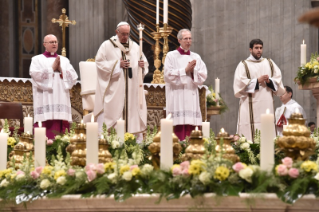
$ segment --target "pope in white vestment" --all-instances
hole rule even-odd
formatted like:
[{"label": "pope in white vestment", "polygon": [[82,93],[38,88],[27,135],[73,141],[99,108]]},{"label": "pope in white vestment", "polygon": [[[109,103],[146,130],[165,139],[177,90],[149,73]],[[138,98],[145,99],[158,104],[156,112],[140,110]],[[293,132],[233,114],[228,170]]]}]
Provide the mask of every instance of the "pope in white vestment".
[{"label": "pope in white vestment", "polygon": [[[245,60],[240,62],[237,67],[235,72],[233,88],[235,97],[240,98],[237,127],[237,134],[245,136],[248,140],[253,140],[255,130],[260,128],[260,120],[261,114],[265,114],[267,109],[269,109],[270,113],[274,114],[273,94],[280,96],[283,95],[284,91],[282,80],[281,72],[277,65],[270,59],[262,58],[262,49],[263,45],[261,40],[257,39],[258,43],[251,43],[250,48],[251,55]],[[273,137],[276,137],[275,126],[275,122],[273,126],[269,126],[274,128],[273,133]]]},{"label": "pope in white vestment", "polygon": [[[51,139],[56,135],[52,131],[64,132],[65,128],[69,128],[68,122],[72,122],[71,104],[69,91],[75,84],[78,76],[70,62],[67,58],[56,54],[58,48],[58,44],[55,35],[47,35],[44,40],[44,44],[46,51],[42,54],[33,57],[30,67],[30,74],[32,78],[33,99],[34,119],[35,127],[39,121],[43,122],[43,126],[47,128],[47,137]],[[61,122],[67,121],[66,125]]]},{"label": "pope in white vestment", "polygon": [[[147,109],[144,91],[142,91],[142,102],[139,102],[139,89],[143,89],[143,87],[139,85],[139,77],[144,77],[148,71],[148,62],[144,55],[140,58],[139,46],[128,37],[130,32],[130,26],[125,22],[121,22],[116,30],[117,35],[102,43],[96,55],[97,77],[97,83],[94,110],[94,116],[98,117],[99,129],[101,133],[103,122],[104,122],[108,128],[113,127],[120,118],[126,119],[127,128],[127,132],[137,134],[142,132],[146,129],[147,123]],[[131,73],[129,73],[129,67],[132,69]],[[126,73],[128,73],[126,78]]]},{"label": "pope in white vestment", "polygon": [[165,60],[164,71],[166,98],[166,115],[171,114],[173,119],[174,131],[180,140],[184,140],[185,136],[189,136],[191,131],[197,126],[201,126],[202,122],[202,117],[200,109],[198,86],[203,84],[207,77],[207,71],[206,66],[199,55],[189,50],[191,43],[191,31],[183,29],[178,34],[178,39],[181,45],[178,49],[168,53]]}]

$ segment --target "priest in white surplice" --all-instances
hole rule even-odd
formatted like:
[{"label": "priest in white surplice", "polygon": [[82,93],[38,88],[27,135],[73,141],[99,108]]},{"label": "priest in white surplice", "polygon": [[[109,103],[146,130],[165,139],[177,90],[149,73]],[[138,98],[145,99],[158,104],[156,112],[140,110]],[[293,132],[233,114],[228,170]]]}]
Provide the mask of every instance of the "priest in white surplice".
[{"label": "priest in white surplice", "polygon": [[292,114],[298,111],[298,112],[302,114],[304,119],[307,119],[306,114],[304,110],[296,101],[292,99],[293,94],[293,90],[288,86],[284,86],[286,92],[280,97],[281,103],[282,101],[282,106],[277,108],[275,112],[276,122],[277,134],[281,136],[282,136],[283,129],[283,125],[288,125],[289,123],[288,119],[289,119]]},{"label": "priest in white surplice", "polygon": [[46,134],[49,139],[54,139],[55,133],[64,132],[67,127],[69,130],[69,122],[72,122],[71,104],[69,91],[75,84],[78,76],[73,67],[67,58],[56,54],[57,49],[58,51],[58,43],[57,38],[53,35],[48,35],[44,37],[44,43],[45,51],[44,53],[33,57],[30,67],[30,74],[32,78],[33,98],[34,117],[35,127],[37,127],[40,120],[43,127],[46,127]]},{"label": "priest in white surplice", "polygon": [[[141,133],[146,129],[147,123],[147,110],[145,96],[144,92],[139,92],[139,89],[144,89],[139,84],[139,77],[144,77],[148,71],[148,63],[146,57],[139,58],[139,46],[129,38],[130,32],[130,25],[124,21],[118,24],[116,31],[116,35],[101,44],[96,56],[97,76],[97,84],[94,109],[94,116],[96,117],[99,124],[99,130],[101,133],[103,122],[104,122],[108,128],[114,127],[117,121],[122,118],[125,120],[127,132],[136,134],[138,136],[138,140],[141,140]],[[139,95],[142,94],[141,102],[139,102]]]},{"label": "priest in white surplice", "polygon": [[[263,47],[263,42],[259,39],[255,39],[250,42],[249,50],[251,54],[247,59],[240,62],[237,67],[235,72],[233,88],[235,97],[240,98],[239,107],[237,129],[237,133],[240,135],[244,135],[248,140],[253,140],[255,130],[260,128],[260,115],[265,113],[268,108],[273,115],[274,113],[273,94],[280,96],[284,94],[285,91],[282,82],[281,72],[277,65],[270,59],[262,57]],[[277,136],[274,129],[273,137]]]},{"label": "priest in white surplice", "polygon": [[189,50],[192,42],[191,32],[187,29],[181,29],[177,36],[180,47],[176,50],[169,52],[165,58],[164,73],[166,96],[166,115],[171,114],[173,119],[174,131],[180,140],[184,140],[186,136],[190,135],[191,131],[195,129],[195,126],[201,126],[202,122],[202,117],[200,109],[198,86],[203,84],[207,77],[207,71],[206,66],[199,55]]}]

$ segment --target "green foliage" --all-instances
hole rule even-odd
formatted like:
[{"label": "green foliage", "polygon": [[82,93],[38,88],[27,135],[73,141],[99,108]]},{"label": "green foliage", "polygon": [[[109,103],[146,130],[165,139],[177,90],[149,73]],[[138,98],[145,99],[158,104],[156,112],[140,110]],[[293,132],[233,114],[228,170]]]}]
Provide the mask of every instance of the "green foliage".
[{"label": "green foliage", "polygon": [[217,106],[218,101],[219,102],[220,110],[220,114],[221,114],[227,111],[228,109],[228,107],[222,97],[220,93],[219,94],[219,99],[216,99],[216,94],[213,89],[210,85],[208,89],[211,93],[206,96],[206,104],[207,108],[208,108],[212,106]]},{"label": "green foliage", "polygon": [[297,77],[296,75],[295,81],[298,80],[300,81],[301,85],[305,85],[308,81],[311,78],[316,77],[317,81],[319,81],[319,72],[318,74],[319,61],[318,63],[319,56],[317,52],[313,53],[311,55],[310,61],[304,65],[298,68]]}]

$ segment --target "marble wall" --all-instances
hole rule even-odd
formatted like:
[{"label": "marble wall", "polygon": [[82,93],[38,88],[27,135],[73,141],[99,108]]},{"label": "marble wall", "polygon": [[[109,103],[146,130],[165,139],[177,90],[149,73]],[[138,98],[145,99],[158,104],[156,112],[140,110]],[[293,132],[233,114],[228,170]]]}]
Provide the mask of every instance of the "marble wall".
[{"label": "marble wall", "polygon": [[[316,105],[315,100],[310,91],[302,91],[298,90],[298,86],[293,81],[300,63],[300,45],[304,38],[307,45],[307,56],[309,57],[312,52],[318,51],[318,29],[305,24],[300,24],[297,20],[300,15],[311,8],[311,0],[199,0],[192,0],[193,18],[192,28],[193,42],[192,50],[200,54],[207,65],[208,73],[207,85],[214,85],[214,79],[218,77],[221,81],[221,95],[225,100],[229,107],[229,111],[223,115],[214,116],[210,119],[212,128],[216,133],[221,127],[225,127],[228,132],[232,134],[236,132],[237,113],[239,106],[239,99],[235,98],[233,92],[233,82],[234,72],[239,62],[249,56],[249,43],[251,39],[260,38],[264,43],[264,51],[263,56],[272,58],[282,71],[284,85],[290,86],[294,91],[294,99],[303,106],[307,114],[309,121],[316,121]],[[275,106],[277,107],[281,105],[279,98],[275,96]]]}]

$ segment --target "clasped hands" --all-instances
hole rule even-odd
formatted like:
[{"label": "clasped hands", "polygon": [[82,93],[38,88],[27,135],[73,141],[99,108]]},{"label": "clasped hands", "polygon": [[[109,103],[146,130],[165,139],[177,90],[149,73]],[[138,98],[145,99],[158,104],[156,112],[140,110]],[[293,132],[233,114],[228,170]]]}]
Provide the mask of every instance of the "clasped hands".
[{"label": "clasped hands", "polygon": [[[125,60],[121,59],[120,62],[120,68],[129,68],[130,66],[130,61],[129,60]],[[138,65],[139,67],[144,68],[144,62],[145,61],[141,60],[139,62],[138,60]]]},{"label": "clasped hands", "polygon": [[60,58],[61,57],[57,56],[52,66],[53,71],[56,72],[62,73],[62,71],[60,63]]},{"label": "clasped hands", "polygon": [[186,65],[185,72],[187,73],[190,72],[188,73],[193,73],[194,71],[194,69],[196,65],[196,60],[191,60],[193,61],[188,62],[187,67]]},{"label": "clasped hands", "polygon": [[264,75],[260,76],[258,79],[257,77],[258,83],[261,83],[265,81],[266,83],[270,83],[269,76],[267,75]]}]

